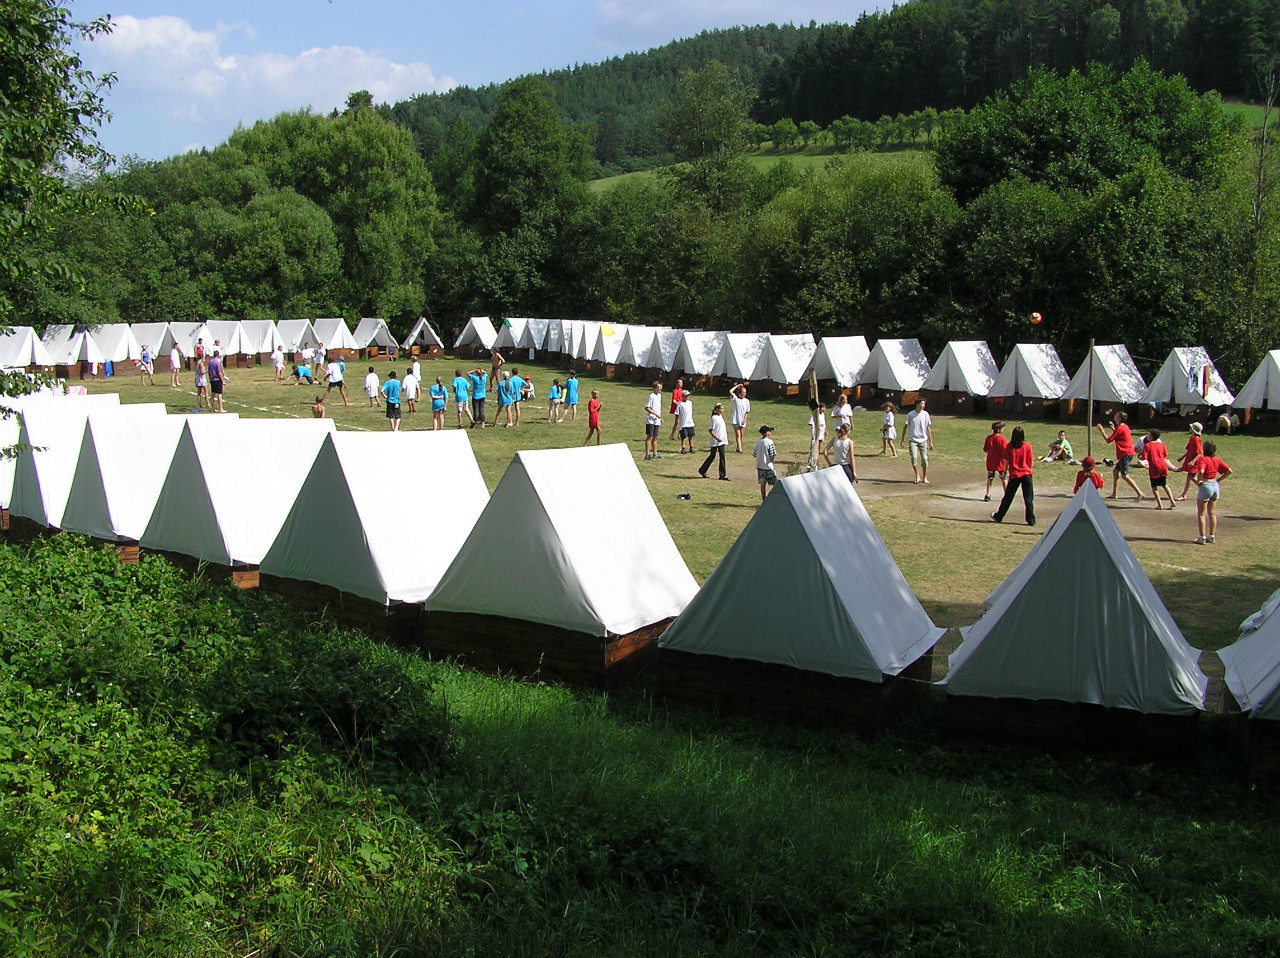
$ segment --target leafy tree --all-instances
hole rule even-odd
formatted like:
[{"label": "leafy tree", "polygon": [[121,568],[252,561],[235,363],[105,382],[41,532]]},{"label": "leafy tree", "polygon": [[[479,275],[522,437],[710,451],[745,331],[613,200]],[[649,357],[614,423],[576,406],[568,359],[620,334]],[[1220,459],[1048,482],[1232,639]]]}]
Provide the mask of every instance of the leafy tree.
[{"label": "leafy tree", "polygon": [[807,147],[811,144],[817,141],[822,131],[816,122],[810,120],[806,120],[798,124],[798,131],[803,144]]},{"label": "leafy tree", "polygon": [[677,157],[685,162],[671,172],[680,184],[698,196],[714,210],[723,212],[733,207],[741,197],[750,175],[745,163],[746,141],[745,132],[751,93],[722,62],[712,61],[703,70],[681,72],[678,94],[663,123],[663,130],[675,146]]},{"label": "leafy tree", "polygon": [[788,118],[781,118],[772,126],[771,135],[776,149],[787,149],[794,145],[799,137],[799,131],[794,121]]}]

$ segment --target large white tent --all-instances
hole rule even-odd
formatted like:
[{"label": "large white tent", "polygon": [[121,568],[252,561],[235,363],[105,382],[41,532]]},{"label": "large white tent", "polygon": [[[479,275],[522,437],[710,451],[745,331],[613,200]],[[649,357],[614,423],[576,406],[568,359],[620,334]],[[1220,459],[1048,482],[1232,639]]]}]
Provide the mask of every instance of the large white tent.
[{"label": "large white tent", "polygon": [[[490,615],[541,623],[591,635],[624,634],[679,614],[697,591],[697,584],[679,553],[625,444],[517,452],[463,547],[426,603],[426,610]],[[493,586],[495,545],[500,543],[502,567],[519,571]],[[612,532],[602,526],[601,516],[625,516],[625,525]],[[590,483],[565,482],[565,476],[590,476]]]},{"label": "large white tent", "polygon": [[[203,337],[203,323],[174,321],[169,323],[169,330],[183,357],[194,358],[194,349],[197,339]],[[207,352],[212,344],[210,340],[206,340],[204,344]]]},{"label": "large white tent", "polygon": [[730,333],[723,333],[723,344],[711,374],[725,377],[738,381],[749,380],[755,378],[755,371],[769,339],[769,333]]},{"label": "large white tent", "polygon": [[823,337],[819,342],[812,358],[805,372],[805,376],[812,369],[818,380],[834,380],[841,388],[849,388],[859,381],[859,377],[870,356],[870,349],[864,336],[857,335],[842,337]]},{"label": "large white tent", "polygon": [[[0,416],[0,450],[10,448],[20,441],[22,424],[21,413],[24,408],[34,404],[67,402],[82,404],[87,407],[102,405],[115,406],[119,404],[119,393],[108,393],[81,395],[67,395],[54,391],[43,391],[29,395],[18,397],[5,397],[2,406],[14,412],[9,416]],[[0,508],[8,509],[11,502],[17,463],[17,459],[0,457]],[[68,428],[75,429],[73,421]]]},{"label": "large white tent", "polygon": [[552,321],[547,319],[532,318],[527,320],[524,330],[520,337],[516,342],[516,347],[522,349],[529,349],[540,350],[544,348]]},{"label": "large white tent", "polygon": [[691,375],[706,376],[717,375],[717,370],[721,368],[721,354],[725,346],[728,334],[721,331],[683,331],[672,368]]},{"label": "large white tent", "polygon": [[1280,350],[1271,350],[1263,358],[1250,377],[1234,398],[1233,405],[1238,408],[1249,408],[1258,409],[1264,406],[1271,410],[1280,409]]},{"label": "large white tent", "polygon": [[544,346],[547,351],[557,353],[564,353],[566,341],[566,321],[558,319],[551,319],[548,325]]},{"label": "large white tent", "polygon": [[167,357],[176,340],[170,328],[170,322],[147,322],[131,324],[130,328],[135,338],[139,344],[149,346],[153,357]]},{"label": "large white tent", "polygon": [[488,316],[470,318],[453,345],[455,349],[467,346],[476,346],[487,350],[492,348],[498,335]]},{"label": "large white tent", "polygon": [[765,380],[784,385],[800,383],[806,376],[808,366],[816,351],[817,345],[811,333],[795,334],[770,334],[750,378],[757,380]]},{"label": "large white tent", "polygon": [[277,331],[286,352],[294,353],[299,351],[303,348],[305,343],[310,343],[313,348],[320,340],[310,320],[306,319],[290,319],[277,321]]},{"label": "large white tent", "polygon": [[1280,590],[1276,590],[1263,605],[1259,611],[1242,622],[1239,637],[1235,643],[1217,652],[1224,666],[1224,681],[1243,712],[1248,712],[1251,719],[1280,720],[1280,613]]},{"label": "large white tent", "polygon": [[1017,395],[1027,398],[1054,400],[1061,399],[1071,380],[1054,347],[1050,344],[1017,344],[990,389],[989,395],[996,397],[1011,397]]},{"label": "large white tent", "polygon": [[241,354],[250,354],[258,352],[243,337],[240,321],[212,320],[203,324],[197,334],[197,338],[203,338],[207,355],[211,357],[215,350],[225,357]]},{"label": "large white tent", "polygon": [[283,351],[285,345],[274,321],[270,320],[243,320],[240,324],[241,346],[244,353],[251,355],[261,355],[273,353],[278,345]]},{"label": "large white tent", "polygon": [[916,598],[843,471],[830,469],[781,479],[693,600],[658,641],[663,649],[780,664],[799,669],[879,683],[887,675],[896,675],[926,653],[942,636]]},{"label": "large white tent", "polygon": [[[1108,345],[1095,345],[1093,349],[1093,397],[1095,401],[1123,404],[1133,404],[1138,402],[1147,387],[1126,346],[1122,344]],[[1090,362],[1087,355],[1060,398],[1069,399],[1089,399]]]},{"label": "large white tent", "polygon": [[42,342],[48,350],[51,356],[57,357],[69,348],[70,343],[77,330],[76,325],[62,324],[48,324],[41,334]]},{"label": "large white tent", "polygon": [[506,318],[496,327],[497,335],[492,348],[516,350],[519,341],[526,329],[528,322],[528,318]]},{"label": "large white tent", "polygon": [[313,321],[313,326],[319,339],[328,351],[335,350],[357,350],[361,347],[353,336],[345,320],[339,316],[334,318],[318,318]]},{"label": "large white tent", "polygon": [[102,325],[90,331],[90,335],[106,362],[121,363],[141,359],[141,346],[128,325],[120,323]]},{"label": "large white tent", "polygon": [[430,348],[437,347],[444,350],[444,343],[426,317],[420,317],[407,338],[401,344],[403,349],[408,350],[415,346]]},{"label": "large white tent", "polygon": [[991,606],[975,624],[961,630],[962,643],[949,658],[949,673],[944,681],[949,694],[987,698],[1007,698],[1085,703],[1152,714],[1185,715],[1203,709],[1207,680],[1197,665],[1199,653],[1188,644],[1129,547],[1092,484],[1086,483],[1005,585],[994,594]]},{"label": "large white tent", "polygon": [[883,339],[877,341],[856,379],[854,384],[872,384],[883,390],[905,391],[918,391],[932,369],[918,339]]},{"label": "large white tent", "polygon": [[1202,347],[1180,347],[1172,350],[1155,377],[1140,398],[1141,403],[1159,403],[1195,406],[1200,405],[1216,406],[1232,404],[1234,397],[1213,364],[1208,352]]},{"label": "large white tent", "polygon": [[585,361],[590,360],[594,353],[604,324],[598,321],[583,321],[580,327],[581,335],[574,340],[573,359]]},{"label": "large white tent", "polygon": [[618,324],[602,323],[591,354],[588,358],[593,361],[611,365],[618,363],[621,349],[625,341],[627,332],[629,328],[626,324]]},{"label": "large white tent", "polygon": [[617,362],[642,369],[659,363],[650,361],[656,350],[656,331],[654,327],[643,325],[630,325],[627,329],[617,355]]},{"label": "large white tent", "polygon": [[180,438],[151,517],[139,543],[149,549],[167,551],[223,565],[259,563],[277,535],[318,452],[324,437],[336,429],[330,419],[294,420],[261,419],[232,421],[218,416],[216,422],[202,423],[200,427],[186,426]]},{"label": "large white tent", "polygon": [[948,343],[922,384],[923,390],[958,392],[977,397],[989,396],[992,385],[998,377],[999,370],[985,341],[953,341]]},{"label": "large white tent", "polygon": [[[336,432],[326,437],[274,543],[263,558],[259,571],[278,577],[318,583],[384,604],[394,601],[421,602],[431,593],[467,538],[488,501],[488,492],[465,432],[416,431],[404,434]],[[402,515],[387,506],[387,463],[406,476],[430,476],[432,499],[440,505],[426,526],[408,534]],[[317,548],[317,517],[324,517],[323,548]]]},{"label": "large white tent", "polygon": [[194,429],[209,428],[209,424],[239,418],[234,414],[219,415],[167,416],[163,404],[132,404],[127,406],[101,407],[89,411],[60,528],[110,541],[137,541],[145,530],[173,457],[179,439],[188,421]]},{"label": "large white tent", "polygon": [[659,368],[663,371],[669,373],[675,370],[678,357],[684,334],[681,330],[669,327],[657,327],[656,332],[655,348],[650,355],[649,368]]},{"label": "large white tent", "polygon": [[0,336],[0,369],[21,369],[31,366],[51,366],[56,365],[47,348],[31,327],[11,327],[8,334]]},{"label": "large white tent", "polygon": [[[384,319],[373,317],[366,317],[361,319],[352,335],[358,349],[363,350],[374,346],[383,351],[389,350],[393,346],[398,346]],[[425,319],[419,321],[425,323]]]}]

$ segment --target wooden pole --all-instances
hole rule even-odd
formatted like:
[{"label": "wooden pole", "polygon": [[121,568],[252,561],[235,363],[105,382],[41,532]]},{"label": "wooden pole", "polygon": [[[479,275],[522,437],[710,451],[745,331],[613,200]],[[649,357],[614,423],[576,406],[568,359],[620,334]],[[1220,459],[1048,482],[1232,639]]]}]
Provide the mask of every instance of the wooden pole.
[{"label": "wooden pole", "polygon": [[1089,341],[1088,366],[1087,411],[1087,434],[1086,455],[1091,457],[1094,392],[1094,349],[1095,339],[1091,337]]}]

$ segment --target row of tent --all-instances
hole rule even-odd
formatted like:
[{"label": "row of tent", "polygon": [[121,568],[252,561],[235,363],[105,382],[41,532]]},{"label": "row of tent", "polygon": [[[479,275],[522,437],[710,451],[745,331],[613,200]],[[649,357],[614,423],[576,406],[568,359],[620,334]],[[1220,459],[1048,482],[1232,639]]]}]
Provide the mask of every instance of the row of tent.
[{"label": "row of tent", "polygon": [[[66,397],[43,395],[18,401],[17,437],[27,446],[0,475],[0,504],[29,522],[224,565],[251,564],[282,579],[316,583],[385,605],[422,602],[427,621],[433,612],[494,616],[523,621],[593,636],[622,635],[675,617],[658,642],[662,651],[778,665],[810,674],[884,683],[927,654],[942,635],[914,595],[852,486],[838,469],[782,478],[701,589],[686,568],[626,445],[517,452],[491,496],[482,479],[466,432],[339,433],[329,420],[244,420],[230,415],[170,416],[157,404],[119,405],[116,396]],[[1082,703],[1150,715],[1181,716],[1204,710],[1207,681],[1197,659],[1091,484],[1086,484],[985,604],[986,612],[962,633],[944,682],[950,694],[979,698]],[[1242,640],[1220,654],[1236,701],[1256,717],[1280,720],[1280,592],[1244,627]],[[401,474],[433,476],[432,521],[407,532],[399,513],[386,507],[386,464]],[[627,514],[627,535],[601,538],[599,516]],[[496,543],[505,567],[519,571],[491,589]]]},{"label": "row of tent", "polygon": [[983,397],[1020,396],[1047,400],[1088,399],[1090,392],[1097,401],[1125,404],[1231,405],[1259,407],[1280,396],[1280,350],[1270,353],[1238,397],[1232,395],[1204,347],[1174,348],[1148,386],[1124,344],[1095,346],[1072,377],[1051,344],[1017,344],[1001,368],[984,341],[949,342],[936,362],[931,365],[918,339],[881,339],[871,348],[863,336],[824,337],[816,342],[812,334],[735,333],[569,320],[508,318],[496,329],[488,317],[472,317],[455,341],[454,348],[545,350],[575,360],[693,375],[799,384],[813,371],[819,380],[832,380],[845,389],[865,385],[896,392],[936,391]]}]

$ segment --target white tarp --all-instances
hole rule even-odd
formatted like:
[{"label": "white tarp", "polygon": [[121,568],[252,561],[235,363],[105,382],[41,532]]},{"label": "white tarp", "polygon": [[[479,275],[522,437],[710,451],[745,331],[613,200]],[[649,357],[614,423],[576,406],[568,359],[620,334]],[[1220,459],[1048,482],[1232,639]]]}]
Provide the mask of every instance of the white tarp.
[{"label": "white tarp", "polygon": [[257,352],[246,343],[242,334],[241,323],[237,321],[214,320],[204,323],[197,334],[197,338],[203,338],[207,356],[211,357],[216,350],[224,357],[240,354],[248,354]]},{"label": "white tarp", "polygon": [[1280,614],[1280,589],[1263,604],[1259,611],[1241,623],[1241,635],[1236,642],[1217,653],[1225,668],[1224,681],[1242,710],[1250,713],[1250,719],[1280,720]]},{"label": "white tarp", "polygon": [[505,348],[513,350],[517,348],[520,339],[524,333],[528,322],[528,318],[505,318],[497,328],[497,335],[492,348],[501,349]]},{"label": "white tarp", "polygon": [[1180,405],[1232,405],[1234,397],[1214,366],[1208,352],[1202,347],[1180,347],[1172,350],[1156,376],[1140,398],[1141,403],[1170,403]]},{"label": "white tarp", "polygon": [[[383,351],[389,350],[393,346],[398,346],[384,319],[373,317],[366,317],[361,319],[352,335],[356,344],[356,348],[361,350],[376,346]],[[423,318],[419,323],[425,323]]]},{"label": "white tarp", "polygon": [[128,325],[120,323],[102,325],[90,331],[90,335],[105,360],[114,364],[141,359],[141,346]]},{"label": "white tarp", "polygon": [[756,369],[769,338],[769,333],[739,333],[729,332],[723,334],[723,344],[710,374],[730,378],[736,381],[749,380],[753,378],[765,378],[755,376]]},{"label": "white tarp", "polygon": [[453,345],[455,349],[466,346],[479,346],[485,349],[492,349],[498,335],[489,317],[471,317]]},{"label": "white tarp", "polygon": [[[626,444],[517,452],[466,542],[426,604],[426,610],[483,614],[542,623],[593,635],[624,634],[679,614],[697,592],[697,584],[674,544]],[[602,516],[626,516],[625,533],[612,534],[602,526]],[[513,571],[494,584],[495,547],[499,549],[502,567]],[[591,477],[585,482],[565,481],[572,476]]]},{"label": "white tarp", "polygon": [[[385,604],[392,601],[421,602],[431,593],[468,537],[489,498],[466,432],[425,430],[401,434],[340,432],[327,436],[276,539],[260,564],[261,571],[278,577],[319,583]],[[402,514],[387,507],[389,463],[398,474],[429,478],[433,507],[428,521],[421,529],[407,530]],[[317,548],[317,519],[323,520],[323,548]]]},{"label": "white tarp", "polygon": [[361,347],[353,336],[345,320],[340,317],[335,318],[318,318],[313,321],[313,326],[319,339],[324,345],[327,350],[357,350]]},{"label": "white tarp", "polygon": [[1010,397],[1015,395],[1050,400],[1061,399],[1071,380],[1054,347],[1049,344],[1017,344],[992,386],[988,395],[995,397]]},{"label": "white tarp", "polygon": [[[1095,401],[1125,404],[1138,403],[1147,387],[1126,346],[1122,344],[1110,345],[1095,345],[1093,349],[1093,397]],[[1069,399],[1089,399],[1089,356],[1084,361],[1060,398]]]},{"label": "white tarp", "polygon": [[574,344],[573,358],[579,360],[586,361],[591,359],[601,334],[601,330],[604,324],[597,321],[583,321],[580,327],[581,335],[576,338]]},{"label": "white tarp", "polygon": [[[277,535],[318,452],[324,437],[335,430],[332,420],[226,419],[215,414],[216,420],[194,427],[188,423],[180,438],[151,517],[139,542],[146,548],[172,552],[223,565],[259,563]],[[317,517],[316,548],[324,548],[323,517]]]},{"label": "white tarp", "polygon": [[999,370],[985,341],[954,341],[948,343],[921,387],[925,390],[958,392],[977,397],[989,396],[991,387],[998,377]]},{"label": "white tarp", "polygon": [[829,469],[781,479],[698,593],[659,641],[661,647],[687,652],[779,664],[805,670],[875,682],[902,671],[935,644],[946,630],[935,627],[909,586],[842,469]]},{"label": "white tarp", "polygon": [[[14,412],[7,416],[0,416],[0,450],[10,448],[20,441],[22,421],[20,412],[30,405],[61,402],[78,403],[88,407],[103,405],[115,406],[119,404],[119,394],[113,393],[78,395],[66,395],[53,391],[43,391],[30,395],[18,397],[4,397],[0,405]],[[17,459],[0,457],[0,508],[8,509],[11,503],[17,463]],[[69,428],[74,429],[74,422]]]},{"label": "white tarp", "polygon": [[69,348],[71,341],[77,330],[77,326],[65,324],[51,324],[46,326],[41,335],[41,340],[51,355],[55,359]]},{"label": "white tarp", "polygon": [[547,351],[559,353],[563,353],[566,341],[565,334],[565,321],[557,319],[549,320],[544,347]]},{"label": "white tarp", "polygon": [[277,321],[277,331],[286,352],[294,353],[300,351],[308,342],[313,348],[319,340],[311,321],[307,319],[291,319]]},{"label": "white tarp", "polygon": [[250,355],[260,355],[273,353],[278,345],[283,351],[285,345],[274,321],[270,320],[244,320],[240,322],[241,344],[243,351]]},{"label": "white tarp", "polygon": [[918,339],[883,339],[877,341],[856,379],[854,384],[872,384],[881,389],[900,391],[918,391],[932,369]]},{"label": "white tarp", "polygon": [[1235,397],[1233,405],[1238,408],[1260,408],[1265,404],[1271,411],[1280,408],[1280,350],[1271,350],[1264,357],[1248,380]]},{"label": "white tarp", "polygon": [[544,348],[552,321],[547,319],[532,318],[527,320],[524,331],[516,343],[517,348],[540,350]]},{"label": "white tarp", "polygon": [[8,335],[0,336],[0,369],[22,369],[28,366],[51,366],[56,365],[46,346],[31,327],[12,327]]},{"label": "white tarp", "polygon": [[72,333],[68,340],[59,347],[50,349],[50,355],[56,365],[72,366],[82,362],[101,364],[108,360],[87,329],[80,329]]},{"label": "white tarp", "polygon": [[[194,348],[197,338],[203,338],[203,328],[205,324],[192,322],[169,322],[170,333],[184,357],[194,358]],[[211,354],[211,341],[205,340],[206,353]]]},{"label": "white tarp", "polygon": [[131,324],[130,328],[135,338],[141,346],[150,346],[152,358],[168,357],[171,347],[175,344],[176,340],[170,328],[170,322],[149,322]]},{"label": "white tarp", "polygon": [[657,344],[657,331],[654,327],[643,325],[632,325],[628,327],[619,351],[617,362],[641,369],[651,366],[658,366],[660,359],[660,349]]},{"label": "white tarp", "polygon": [[149,521],[183,429],[189,420],[195,428],[205,428],[209,422],[238,418],[235,414],[165,415],[164,404],[134,404],[89,411],[62,520],[62,529],[111,541],[138,541]]},{"label": "white tarp", "polygon": [[1187,643],[1090,482],[1085,484],[1002,589],[998,590],[990,607],[973,626],[961,629],[962,643],[949,658],[949,672],[943,683],[952,695],[1087,703],[1151,714],[1187,714],[1203,709],[1207,680],[1197,665],[1199,653]]},{"label": "white tarp", "polygon": [[665,372],[670,373],[676,369],[676,364],[684,334],[681,330],[668,327],[657,327],[656,332],[655,350],[651,352],[649,368],[659,368]]},{"label": "white tarp", "polygon": [[425,317],[420,317],[410,334],[401,345],[403,349],[407,350],[416,345],[420,347],[428,347],[436,346],[443,350],[444,346],[443,341]]},{"label": "white tarp", "polygon": [[601,323],[590,360],[610,364],[616,364],[619,360],[620,352],[630,326],[623,324]]},{"label": "white tarp", "polygon": [[870,356],[870,349],[864,336],[858,335],[842,337],[823,337],[818,344],[813,357],[805,371],[805,376],[812,368],[818,380],[835,380],[840,387],[849,388],[857,383],[862,370]]},{"label": "white tarp", "polygon": [[809,363],[815,354],[817,345],[811,333],[797,334],[770,334],[757,364],[750,379],[765,380],[781,384],[798,384],[805,379]]},{"label": "white tarp", "polygon": [[728,334],[722,331],[683,331],[672,368],[681,370],[687,374],[709,376],[717,374],[716,370],[720,367],[720,358],[726,342]]}]

